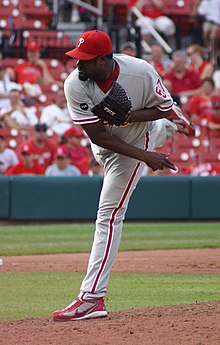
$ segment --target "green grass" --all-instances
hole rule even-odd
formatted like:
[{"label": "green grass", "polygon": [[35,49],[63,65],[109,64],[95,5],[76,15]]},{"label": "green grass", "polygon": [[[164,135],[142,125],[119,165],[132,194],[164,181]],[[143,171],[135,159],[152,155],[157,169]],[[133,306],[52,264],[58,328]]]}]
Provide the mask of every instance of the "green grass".
[{"label": "green grass", "polygon": [[[0,227],[0,255],[22,255],[45,254],[88,252],[91,247],[94,231],[94,224],[58,224],[44,225],[40,224],[38,225],[4,225]],[[120,249],[121,251],[130,250],[174,249],[177,248],[191,248],[220,247],[220,223],[208,223],[204,222],[202,223],[125,223],[123,230],[123,234]]]},{"label": "green grass", "polygon": [[[158,306],[191,303],[218,300],[219,298],[220,275],[196,275],[158,274],[112,273],[109,285],[109,293],[106,302],[106,306],[109,311],[118,310],[124,310],[132,308],[142,308],[150,306]],[[78,293],[79,287],[84,274],[82,273],[52,273],[0,273],[0,300],[1,310],[0,321],[9,320],[24,319],[29,317],[50,316],[53,310],[63,307],[70,303]]]}]

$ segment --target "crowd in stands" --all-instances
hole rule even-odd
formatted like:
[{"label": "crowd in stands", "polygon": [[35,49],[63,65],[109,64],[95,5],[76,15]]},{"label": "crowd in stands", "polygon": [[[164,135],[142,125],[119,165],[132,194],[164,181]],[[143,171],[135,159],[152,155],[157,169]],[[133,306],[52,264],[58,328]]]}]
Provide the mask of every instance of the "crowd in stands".
[{"label": "crowd in stands", "polygon": [[[76,66],[76,61],[71,59],[64,62],[53,59],[47,59],[41,58],[41,45],[37,42],[31,39],[27,45],[26,57],[22,59],[17,58],[15,65],[4,64],[4,59],[0,59],[0,175],[35,175],[58,176],[103,175],[102,169],[94,159],[88,138],[79,126],[74,125],[69,115],[63,88],[63,83],[66,77]],[[177,174],[192,175],[220,175],[220,88],[214,84],[214,75],[216,68],[208,57],[206,47],[197,43],[189,44],[184,50],[175,50],[171,56],[167,56],[161,46],[156,41],[151,42],[152,37],[142,28],[143,38],[151,45],[151,53],[149,58],[141,57],[146,59],[157,71],[170,93],[196,127],[196,136],[191,139],[186,137],[181,133],[157,150],[163,152],[170,152],[170,159],[174,161],[179,169]],[[163,14],[164,1],[152,1],[138,0],[137,5],[144,15],[150,16],[152,24],[157,28],[156,22],[166,25],[168,29],[164,32],[168,43],[175,33],[175,25],[166,18]],[[134,41],[127,41],[121,45],[120,52],[136,57],[138,52]],[[206,2],[198,1],[195,5],[195,10],[201,15],[201,6]],[[214,35],[213,25],[220,30],[218,25],[212,21],[209,26],[209,32]],[[173,172],[166,170],[158,173],[173,175]],[[204,36],[207,40],[207,29],[204,24]],[[148,170],[148,174],[155,174]]]}]

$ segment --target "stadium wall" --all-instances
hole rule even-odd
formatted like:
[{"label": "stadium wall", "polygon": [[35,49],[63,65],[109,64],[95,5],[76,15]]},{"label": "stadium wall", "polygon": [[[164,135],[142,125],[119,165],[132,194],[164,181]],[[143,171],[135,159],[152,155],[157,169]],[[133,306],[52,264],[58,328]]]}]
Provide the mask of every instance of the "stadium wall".
[{"label": "stadium wall", "polygon": [[[96,176],[66,177],[49,177],[41,176],[37,177],[11,176],[10,177],[2,176],[0,179],[0,220],[49,221],[84,221],[95,220],[99,196],[102,184],[102,177]],[[178,176],[148,176],[142,177],[130,201],[129,207],[126,216],[126,220],[138,221],[151,220],[216,220],[220,219],[220,176],[206,177]]]}]

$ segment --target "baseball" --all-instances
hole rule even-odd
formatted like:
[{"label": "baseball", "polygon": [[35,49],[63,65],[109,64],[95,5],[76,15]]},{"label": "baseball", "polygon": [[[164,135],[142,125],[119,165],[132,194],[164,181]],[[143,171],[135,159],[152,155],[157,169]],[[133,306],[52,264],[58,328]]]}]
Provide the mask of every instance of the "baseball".
[{"label": "baseball", "polygon": [[0,258],[0,266],[4,265],[3,264],[3,259]]}]

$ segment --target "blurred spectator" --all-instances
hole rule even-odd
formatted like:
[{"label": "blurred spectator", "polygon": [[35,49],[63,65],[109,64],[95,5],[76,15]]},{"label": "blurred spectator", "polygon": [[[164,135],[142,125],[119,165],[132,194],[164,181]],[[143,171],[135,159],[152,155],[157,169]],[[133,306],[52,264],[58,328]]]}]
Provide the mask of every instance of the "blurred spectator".
[{"label": "blurred spectator", "polygon": [[34,126],[34,130],[32,135],[28,141],[26,143],[27,146],[30,147],[31,152],[33,153],[34,161],[38,163],[43,169],[45,171],[46,168],[53,163],[55,154],[58,144],[54,141],[53,140],[48,138],[47,135],[47,125],[43,123],[38,123]]},{"label": "blurred spectator", "polygon": [[0,61],[0,111],[2,108],[6,108],[10,106],[10,97],[9,93],[11,89],[17,89],[21,91],[22,87],[18,84],[14,82],[10,81],[9,77],[6,70]]},{"label": "blurred spectator", "polygon": [[10,75],[10,79],[15,81],[20,84],[24,84],[26,82],[32,84],[50,84],[52,83],[57,84],[61,87],[63,86],[63,82],[55,80],[51,75],[44,60],[40,58],[41,50],[40,44],[34,41],[30,41],[27,46],[27,59],[22,62],[18,62],[14,69],[8,69]]},{"label": "blurred spectator", "polygon": [[215,86],[214,82],[212,78],[206,78],[202,80],[202,89],[200,94],[194,96],[190,99],[189,106],[189,111],[190,117],[193,123],[197,123],[200,124],[202,119],[207,119],[209,115],[212,111],[212,98],[215,94]]},{"label": "blurred spectator", "polygon": [[220,130],[220,96],[213,96],[212,101],[212,107],[213,111],[212,112],[208,117],[207,128],[210,130]]},{"label": "blurred spectator", "polygon": [[165,74],[163,80],[164,84],[169,91],[173,96],[183,97],[187,98],[200,93],[201,91],[201,81],[198,73],[189,69],[186,62],[186,54],[181,51],[176,51],[173,55],[172,62],[173,60],[173,67],[169,72]]},{"label": "blurred spectator", "polygon": [[10,167],[15,165],[18,164],[19,161],[17,156],[15,152],[11,149],[7,147],[7,143],[5,134],[2,129],[1,131],[0,129],[0,175],[4,175],[6,170]]},{"label": "blurred spectator", "polygon": [[137,48],[135,43],[131,41],[126,41],[128,42],[125,42],[121,45],[120,50],[121,53],[127,55],[134,57],[137,57]]},{"label": "blurred spectator", "polygon": [[10,99],[10,104],[8,108],[5,108],[1,110],[0,115],[0,119],[3,121],[7,121],[6,126],[11,128],[15,128],[19,130],[24,129],[28,129],[33,126],[38,122],[38,120],[36,112],[36,107],[26,107],[22,101],[22,99],[20,91],[16,89],[12,89],[9,93]]},{"label": "blurred spectator", "polygon": [[83,131],[79,128],[72,127],[64,133],[64,137],[66,141],[64,145],[64,147],[67,151],[70,156],[70,164],[75,166],[79,168],[81,172],[81,174],[88,174],[89,169],[90,155],[87,149],[81,145],[81,141],[84,136]]},{"label": "blurred spectator", "polygon": [[203,45],[206,46],[209,44],[209,40],[216,39],[217,37],[220,25],[220,0],[197,0],[195,3],[193,11],[193,15],[198,15],[198,16],[203,18],[203,25],[202,23],[203,29]]},{"label": "blurred spectator", "polygon": [[33,152],[30,147],[26,144],[23,144],[20,150],[21,156],[21,161],[17,164],[7,169],[5,175],[32,175],[43,175],[43,170],[41,166],[38,163],[34,162],[34,159]]},{"label": "blurred spectator", "polygon": [[153,28],[163,34],[168,43],[173,47],[174,45],[174,36],[176,31],[174,22],[168,17],[163,14],[163,9],[164,11],[165,4],[163,0],[132,0],[130,5],[135,6],[142,14],[145,18],[138,18],[135,23],[136,25],[140,27],[141,31],[142,37],[147,43],[150,43],[151,38],[151,34],[147,24],[146,26],[146,21],[153,26]]},{"label": "blurred spectator", "polygon": [[210,78],[213,76],[214,68],[211,62],[205,60],[205,53],[206,49],[198,44],[193,44],[188,46],[186,50],[187,54],[187,55],[190,59],[190,67],[199,74],[201,80],[205,79],[206,78]]},{"label": "blurred spectator", "polygon": [[[95,19],[95,14],[94,14],[83,7],[75,4],[71,1],[67,0],[59,0],[59,12],[60,20],[66,22],[72,21],[70,22],[75,23],[76,23],[80,21],[84,22],[88,22],[96,20]],[[96,2],[95,4],[93,0],[85,0],[84,2],[90,4],[94,6],[98,6]]]},{"label": "blurred spectator", "polygon": [[99,176],[103,176],[103,169],[95,159],[93,156],[90,160],[89,167],[90,168],[88,172],[88,175],[93,176],[97,175]]},{"label": "blurred spectator", "polygon": [[173,62],[169,59],[165,59],[164,54],[163,48],[159,45],[157,44],[155,44],[151,46],[151,56],[148,62],[152,65],[161,77],[163,78],[166,73],[170,70],[172,63]]},{"label": "blurred spectator", "polygon": [[80,170],[75,166],[69,164],[70,159],[68,151],[62,146],[60,146],[59,148],[58,146],[55,156],[55,160],[53,164],[47,167],[45,174],[47,176],[80,176],[81,174]]},{"label": "blurred spectator", "polygon": [[200,163],[190,168],[189,173],[190,175],[195,176],[213,176],[220,175],[220,168],[217,164],[209,163]]},{"label": "blurred spectator", "polygon": [[56,133],[61,136],[63,135],[65,131],[72,127],[73,123],[68,111],[67,106],[66,100],[63,89],[59,89],[57,93],[56,94],[55,103],[49,105],[43,108],[43,110],[40,118],[40,122],[45,123],[47,124],[48,128],[50,128]]}]

